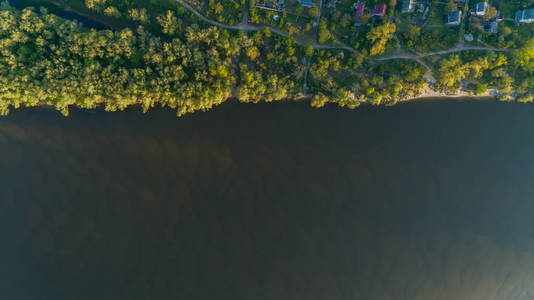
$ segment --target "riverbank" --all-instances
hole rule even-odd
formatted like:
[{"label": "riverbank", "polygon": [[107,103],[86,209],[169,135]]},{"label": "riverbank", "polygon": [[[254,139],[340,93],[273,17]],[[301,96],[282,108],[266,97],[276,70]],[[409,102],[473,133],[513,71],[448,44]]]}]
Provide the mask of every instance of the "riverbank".
[{"label": "riverbank", "polygon": [[481,94],[475,94],[471,91],[462,90],[452,93],[441,92],[430,88],[427,88],[424,92],[417,96],[400,100],[397,102],[409,102],[423,99],[428,98],[434,98],[438,97],[443,98],[460,98],[464,97],[475,98],[498,98],[503,95],[495,89],[489,89],[485,92]]}]

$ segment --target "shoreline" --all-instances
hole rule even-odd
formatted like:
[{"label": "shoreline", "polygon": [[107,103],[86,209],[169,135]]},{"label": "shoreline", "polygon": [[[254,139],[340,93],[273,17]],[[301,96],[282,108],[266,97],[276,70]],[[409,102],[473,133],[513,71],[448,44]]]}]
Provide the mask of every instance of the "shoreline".
[{"label": "shoreline", "polygon": [[470,91],[461,90],[457,92],[453,93],[438,92],[438,91],[429,88],[419,95],[413,97],[400,100],[397,102],[408,102],[415,101],[426,98],[453,98],[451,99],[458,98],[466,97],[473,98],[493,98],[498,99],[501,95],[497,90],[493,89],[489,89],[485,92],[481,94],[475,94]]},{"label": "shoreline", "polygon": [[[446,100],[462,98],[468,98],[474,100],[480,100],[485,99],[489,100],[493,99],[497,100],[499,95],[487,93],[479,95],[474,95],[464,91],[453,94],[449,94],[437,92],[426,92],[418,96],[401,100],[394,102],[383,103],[379,105],[374,105],[370,103],[363,102],[360,104],[364,105],[380,107],[394,106],[397,104],[415,102],[422,100],[430,100],[437,99]],[[258,104],[262,103],[266,104],[275,103],[289,103],[293,102],[298,103],[307,103],[312,99],[307,96],[301,96],[299,97],[289,97],[283,100],[266,102],[265,101],[251,102],[240,102],[236,97],[231,97],[210,110],[216,109],[220,106],[229,102],[235,104]],[[20,107],[15,109],[11,109],[8,115],[25,110],[33,108],[43,109],[49,109],[61,113],[55,106],[45,103],[39,103],[38,105],[29,107]],[[104,106],[100,105],[94,108],[86,108],[75,105],[69,107],[69,112],[73,109],[89,111],[101,110],[105,112]],[[118,113],[130,110],[134,110],[142,108],[141,104],[137,104],[126,107],[124,110],[109,111],[105,111],[110,113]],[[148,110],[145,114],[149,114],[152,110],[163,109],[167,109],[174,110],[171,108],[156,105]],[[208,111],[198,111],[181,116],[178,117],[178,118],[203,112],[205,113],[209,113],[209,109]],[[357,110],[357,107],[354,109],[339,107],[348,110]],[[326,109],[326,106],[321,108],[314,108],[318,110]],[[329,107],[331,105],[337,106],[335,103],[328,103]],[[70,115],[63,115],[64,117],[68,117]]]}]

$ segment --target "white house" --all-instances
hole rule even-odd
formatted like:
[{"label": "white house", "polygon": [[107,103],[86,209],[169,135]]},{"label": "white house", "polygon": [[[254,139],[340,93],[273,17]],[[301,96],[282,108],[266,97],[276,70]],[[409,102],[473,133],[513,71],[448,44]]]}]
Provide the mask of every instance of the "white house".
[{"label": "white house", "polygon": [[478,16],[484,16],[486,13],[488,9],[488,5],[487,2],[480,2],[476,4],[474,10],[474,14]]},{"label": "white house", "polygon": [[461,23],[462,11],[458,10],[457,10],[450,13],[446,16],[446,25],[451,26],[458,25]]},{"label": "white house", "polygon": [[530,23],[534,22],[534,7],[533,9],[529,9],[517,11],[515,17],[515,21],[517,24],[522,23]]}]

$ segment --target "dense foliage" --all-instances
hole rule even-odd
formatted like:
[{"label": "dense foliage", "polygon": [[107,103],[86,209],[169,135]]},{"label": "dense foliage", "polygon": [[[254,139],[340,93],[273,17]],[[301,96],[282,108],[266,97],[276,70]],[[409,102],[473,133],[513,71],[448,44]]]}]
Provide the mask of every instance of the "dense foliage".
[{"label": "dense foliage", "polygon": [[317,93],[312,100],[312,106],[319,107],[326,103],[331,102],[343,107],[353,108],[359,106],[361,102],[375,104],[391,103],[398,100],[417,96],[428,86],[423,77],[424,72],[419,64],[409,61],[396,61],[385,64],[377,64],[371,63],[360,54],[347,55],[341,51],[334,52],[320,50],[316,56],[316,61],[310,70],[311,83]]},{"label": "dense foliage", "polygon": [[229,32],[215,28],[200,29],[196,26],[180,27],[184,34],[180,37],[172,36],[165,39],[151,35],[140,26],[135,32],[127,28],[116,32],[108,30],[98,31],[85,29],[78,23],[59,18],[43,9],[39,12],[29,9],[18,11],[3,3],[0,13],[0,111],[5,115],[10,107],[33,106],[45,103],[52,105],[67,115],[70,105],[93,109],[102,103],[108,111],[121,110],[130,105],[141,105],[146,110],[158,104],[176,109],[179,115],[200,110],[206,110],[221,103],[235,94],[241,101],[280,100],[299,90],[304,66],[296,61],[296,47],[292,41],[261,32],[251,37],[241,34],[232,36]]},{"label": "dense foliage", "polygon": [[[156,105],[175,109],[178,115],[209,109],[231,98],[244,102],[275,101],[305,95],[311,97],[311,106],[320,107],[331,102],[343,107],[354,108],[362,103],[387,104],[419,95],[428,89],[449,93],[461,90],[481,95],[492,89],[505,100],[516,99],[521,102],[532,102],[534,98],[534,39],[522,42],[524,47],[516,51],[464,51],[407,59],[379,59],[381,55],[397,43],[396,24],[378,20],[360,35],[353,51],[298,45],[293,39],[274,34],[268,27],[256,32],[229,31],[201,22],[181,7],[155,9],[147,11],[138,1],[100,0],[86,0],[83,5],[95,11],[126,20],[124,24],[112,24],[113,30],[89,30],[77,22],[63,19],[51,14],[45,8],[16,10],[3,1],[0,7],[0,113],[7,114],[10,108],[48,104],[68,115],[69,107],[95,108],[102,105],[108,111],[122,110],[131,105],[139,105],[146,111]],[[415,24],[400,36],[403,41],[419,43],[424,34]],[[331,30],[322,20],[317,27],[317,42],[332,39]]]}]

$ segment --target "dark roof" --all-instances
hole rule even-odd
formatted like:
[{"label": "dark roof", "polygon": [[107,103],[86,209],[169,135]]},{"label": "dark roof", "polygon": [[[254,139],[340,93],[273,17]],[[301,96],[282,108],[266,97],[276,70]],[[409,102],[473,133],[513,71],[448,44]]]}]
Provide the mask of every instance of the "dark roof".
[{"label": "dark roof", "polygon": [[376,4],[372,12],[374,16],[375,15],[384,15],[386,11],[386,4],[380,3],[382,4]]},{"label": "dark roof", "polygon": [[403,0],[402,5],[402,11],[407,12],[412,10],[413,8],[413,0]]},{"label": "dark roof", "polygon": [[461,11],[459,10],[457,10],[452,12],[447,15],[447,23],[455,23],[460,21],[461,17]]},{"label": "dark roof", "polygon": [[365,4],[363,2],[359,2],[356,8],[356,18],[358,19],[362,17],[360,16],[362,16],[364,12]]},{"label": "dark roof", "polygon": [[518,11],[517,15],[516,13],[516,20],[519,13],[521,15],[521,19],[526,20],[524,19],[529,20],[534,18],[534,9],[526,9],[528,10]]},{"label": "dark roof", "polygon": [[313,6],[313,0],[298,0],[299,3],[304,6],[311,7]]},{"label": "dark roof", "polygon": [[488,7],[487,4],[487,2],[479,2],[475,5],[475,9],[476,13],[485,13]]}]

